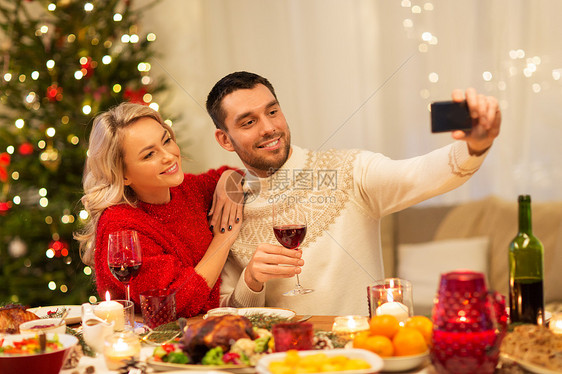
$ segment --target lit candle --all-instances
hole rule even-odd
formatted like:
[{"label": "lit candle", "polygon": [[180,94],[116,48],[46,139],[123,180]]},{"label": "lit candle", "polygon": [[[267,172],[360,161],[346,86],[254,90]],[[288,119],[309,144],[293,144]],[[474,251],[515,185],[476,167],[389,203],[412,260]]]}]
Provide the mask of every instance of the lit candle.
[{"label": "lit candle", "polygon": [[549,322],[549,328],[553,333],[558,334],[562,334],[562,313],[553,313]]},{"label": "lit candle", "polygon": [[122,304],[118,302],[110,300],[110,295],[108,291],[106,293],[106,301],[101,302],[95,306],[94,310],[94,314],[100,318],[110,323],[114,320],[114,331],[123,331],[125,322],[124,313],[124,308]]},{"label": "lit candle", "polygon": [[106,338],[104,350],[104,354],[106,365],[109,370],[117,370],[124,366],[124,363],[134,358],[138,360],[140,357],[141,344],[138,338],[134,333],[128,332],[123,332],[121,333],[116,333]]},{"label": "lit candle", "polygon": [[407,306],[399,302],[387,302],[379,306],[376,310],[376,315],[392,315],[397,318],[398,322],[401,323],[405,322],[409,317],[409,311]]},{"label": "lit candle", "polygon": [[358,332],[365,331],[370,329],[368,318],[364,316],[351,315],[347,316],[343,316],[334,318],[334,323],[332,327],[332,331],[341,337],[345,339],[352,340]]}]

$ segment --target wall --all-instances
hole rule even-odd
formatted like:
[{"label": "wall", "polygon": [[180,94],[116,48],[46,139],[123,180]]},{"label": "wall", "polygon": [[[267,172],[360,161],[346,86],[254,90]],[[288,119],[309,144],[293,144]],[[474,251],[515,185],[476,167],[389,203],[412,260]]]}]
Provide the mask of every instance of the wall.
[{"label": "wall", "polygon": [[[492,194],[512,200],[520,193],[531,193],[535,200],[562,200],[561,148],[562,58],[562,27],[557,18],[562,12],[562,1],[484,0],[457,2],[442,0],[421,1],[395,0],[235,0],[163,0],[144,18],[144,29],[157,33],[160,56],[153,65],[154,73],[168,77],[173,84],[169,95],[159,98],[174,115],[182,115],[176,124],[184,145],[183,150],[194,159],[185,166],[187,171],[197,172],[226,163],[239,166],[237,157],[222,150],[213,139],[213,126],[204,109],[206,95],[216,81],[234,70],[250,70],[266,76],[274,85],[291,128],[294,143],[309,148],[362,148],[383,153],[393,158],[406,158],[427,152],[450,141],[449,134],[430,134],[428,105],[431,101],[448,99],[453,89],[471,86],[500,100],[503,113],[502,132],[480,172],[466,186],[428,202],[436,204],[473,200]],[[423,41],[423,32],[428,32],[437,39]]]}]

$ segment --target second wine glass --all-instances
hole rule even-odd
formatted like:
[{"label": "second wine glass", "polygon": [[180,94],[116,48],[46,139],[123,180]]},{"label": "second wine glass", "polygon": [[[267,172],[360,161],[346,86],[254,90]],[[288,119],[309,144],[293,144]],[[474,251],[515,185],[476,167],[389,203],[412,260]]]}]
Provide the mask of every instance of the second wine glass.
[{"label": "second wine glass", "polygon": [[[303,211],[299,211],[297,204],[291,204],[285,200],[273,204],[272,208],[273,228],[274,234],[279,243],[286,248],[297,250],[304,240],[306,235],[307,227],[306,215]],[[297,283],[294,289],[283,294],[285,296],[292,296],[303,295],[314,291],[312,289],[304,288],[300,283],[299,275],[296,274]]]},{"label": "second wine glass", "polygon": [[126,285],[127,291],[127,301],[130,301],[130,281],[139,273],[142,262],[142,257],[141,248],[137,232],[133,230],[124,230],[110,233],[108,240],[108,265],[111,272],[119,281]]}]

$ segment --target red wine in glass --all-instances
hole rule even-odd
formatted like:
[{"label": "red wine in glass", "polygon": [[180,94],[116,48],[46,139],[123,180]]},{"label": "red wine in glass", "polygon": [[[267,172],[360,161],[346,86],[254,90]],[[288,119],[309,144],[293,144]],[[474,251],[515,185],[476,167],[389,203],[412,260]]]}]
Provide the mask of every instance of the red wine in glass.
[{"label": "red wine in glass", "polygon": [[125,283],[130,283],[131,279],[135,277],[140,271],[141,263],[137,263],[130,261],[131,262],[126,262],[119,264],[109,264],[110,271],[120,282]]},{"label": "red wine in glass", "polygon": [[[307,227],[306,218],[303,212],[298,211],[299,206],[295,204],[289,204],[285,201],[273,205],[273,230],[276,238],[280,244],[289,249],[297,249],[302,243],[306,235]],[[290,296],[303,295],[314,291],[311,289],[303,288],[300,282],[299,275],[296,274],[297,283],[294,289],[283,294],[285,296]]]},{"label": "red wine in glass", "polygon": [[273,227],[274,233],[278,241],[285,247],[289,249],[297,249],[304,239],[307,229],[305,225],[282,225]]},{"label": "red wine in glass", "polygon": [[111,272],[119,281],[126,285],[127,291],[127,300],[130,301],[130,281],[139,273],[142,262],[142,254],[137,232],[133,230],[124,230],[110,233],[108,243],[108,265]]}]

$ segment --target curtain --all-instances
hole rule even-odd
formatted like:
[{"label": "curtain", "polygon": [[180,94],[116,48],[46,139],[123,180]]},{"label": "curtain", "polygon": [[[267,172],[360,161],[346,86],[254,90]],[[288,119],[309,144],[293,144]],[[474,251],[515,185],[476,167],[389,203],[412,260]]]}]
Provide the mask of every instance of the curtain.
[{"label": "curtain", "polygon": [[397,160],[426,153],[451,141],[450,134],[431,134],[428,108],[431,101],[448,100],[453,89],[473,87],[482,93],[497,97],[501,104],[503,119],[501,133],[480,171],[462,187],[426,202],[433,205],[463,202],[494,195],[515,201],[518,194],[529,193],[538,201],[562,200],[562,26],[558,19],[562,11],[562,2],[555,0],[486,0],[464,1],[438,0],[222,0],[163,0],[142,20],[144,31],[156,32],[159,55],[153,62],[153,76],[169,80],[171,90],[157,98],[162,110],[177,118],[174,125],[184,152],[193,160],[185,165],[186,172],[199,172],[225,164],[241,166],[237,156],[221,149],[213,138],[214,127],[205,110],[206,96],[214,83],[228,73],[240,70],[253,71],[268,78],[274,86],[291,129],[293,143],[309,149],[358,148],[379,152]]}]

